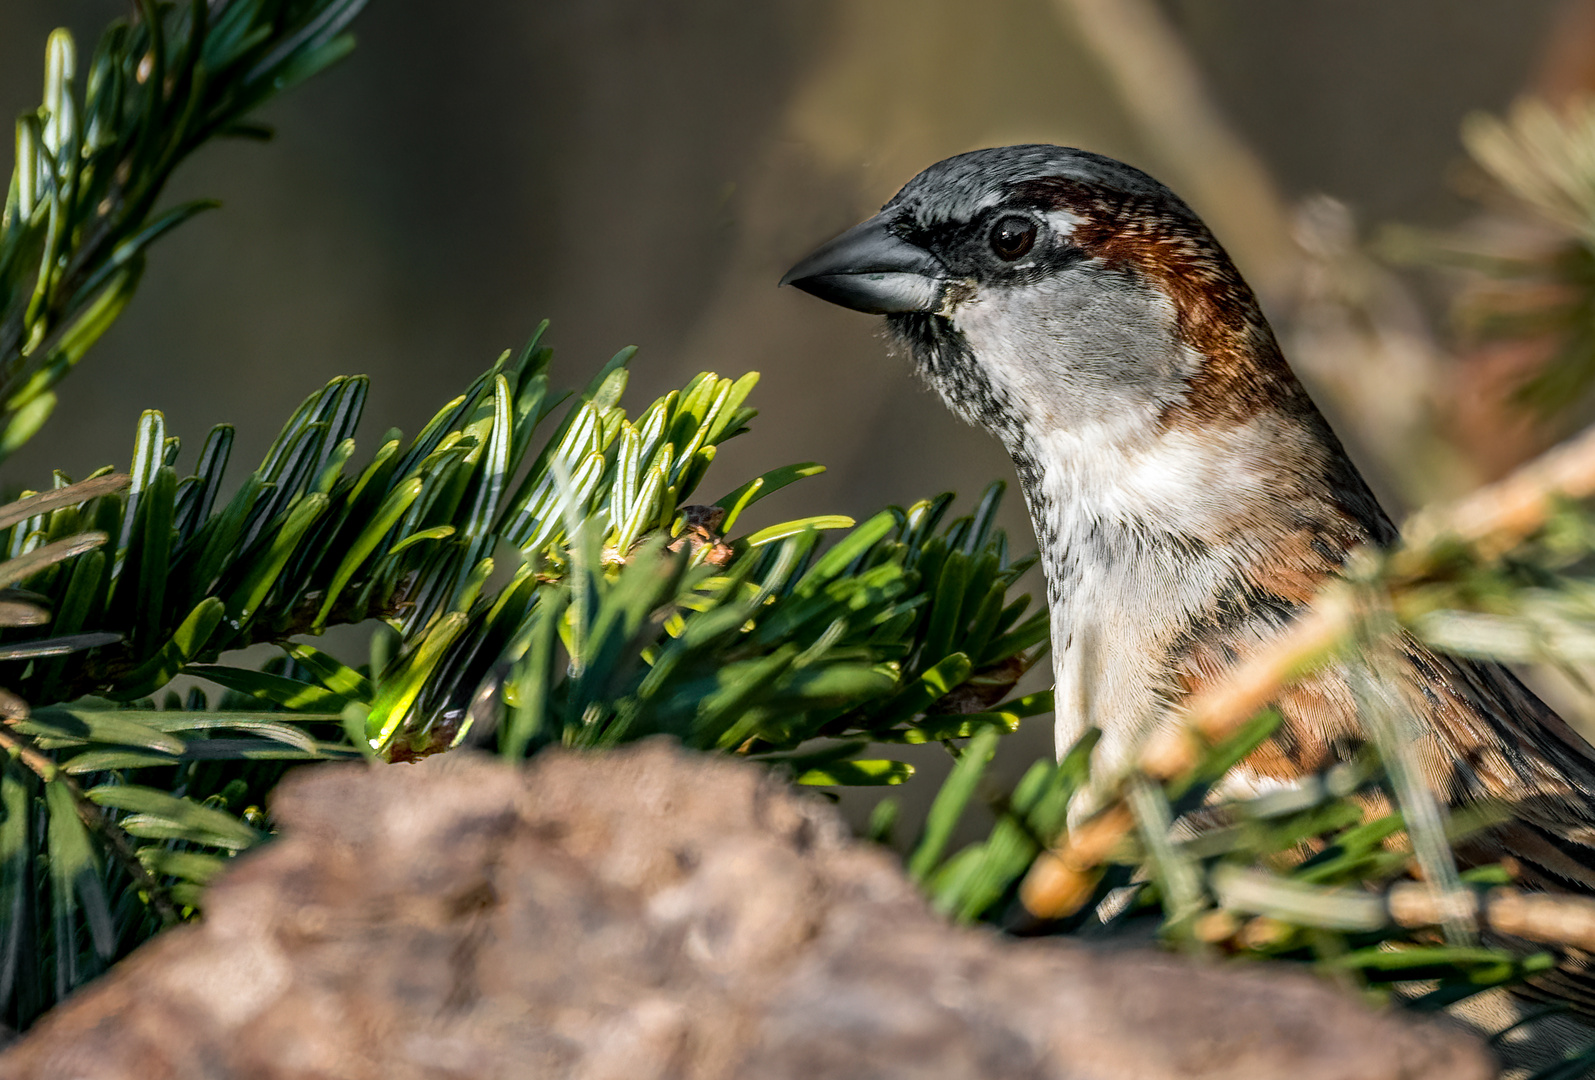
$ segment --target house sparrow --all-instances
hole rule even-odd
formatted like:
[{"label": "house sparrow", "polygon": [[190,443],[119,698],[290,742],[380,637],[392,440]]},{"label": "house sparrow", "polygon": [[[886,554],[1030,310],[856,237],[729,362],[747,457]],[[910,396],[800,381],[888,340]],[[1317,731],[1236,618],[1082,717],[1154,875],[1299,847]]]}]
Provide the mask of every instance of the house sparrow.
[{"label": "house sparrow", "polygon": [[[1118,161],[1076,149],[1029,144],[963,154],[935,164],[910,181],[880,212],[803,259],[782,280],[822,299],[886,318],[888,332],[957,415],[999,437],[1013,459],[1038,539],[1047,583],[1056,676],[1056,741],[1061,753],[1090,725],[1102,729],[1095,765],[1110,774],[1128,765],[1142,742],[1179,701],[1275,636],[1361,544],[1393,544],[1398,532],[1285,361],[1252,292],[1201,220],[1160,182]],[[1422,726],[1417,756],[1435,793],[1454,806],[1490,797],[1511,804],[1515,817],[1483,838],[1480,858],[1514,857],[1528,885],[1595,894],[1595,750],[1500,665],[1439,655],[1411,638],[1401,641],[1397,692]],[[1331,667],[1281,692],[1282,729],[1242,766],[1255,781],[1288,781],[1328,765],[1358,736],[1356,706],[1344,668]],[[1558,992],[1595,1003],[1595,991],[1566,986]]]}]

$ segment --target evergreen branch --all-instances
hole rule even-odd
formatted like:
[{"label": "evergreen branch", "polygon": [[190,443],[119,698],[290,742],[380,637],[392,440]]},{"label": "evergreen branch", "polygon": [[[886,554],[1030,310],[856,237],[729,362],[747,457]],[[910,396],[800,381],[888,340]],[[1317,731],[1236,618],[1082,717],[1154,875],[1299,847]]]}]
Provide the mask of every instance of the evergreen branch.
[{"label": "evergreen branch", "polygon": [[156,207],[172,173],[201,143],[238,126],[265,101],[344,56],[352,44],[343,31],[364,0],[193,0],[187,4],[142,0],[135,20],[113,24],[102,36],[80,90],[76,44],[65,29],[52,33],[47,49],[43,104],[18,120],[15,165],[0,225],[0,460],[29,439],[54,409],[53,389],[118,317],[136,289],[148,248],[161,237],[216,203],[202,199],[157,214]]},{"label": "evergreen branch", "polygon": [[13,755],[47,783],[60,784],[71,795],[76,812],[85,826],[102,839],[108,849],[146,897],[146,902],[156,911],[164,925],[172,925],[182,920],[177,908],[173,903],[168,890],[148,874],[138,857],[136,849],[127,834],[98,807],[91,802],[77,783],[62,772],[48,756],[40,752],[24,737],[0,728],[0,748]]},{"label": "evergreen branch", "polygon": [[[135,941],[197,904],[204,880],[270,830],[257,807],[288,763],[368,754],[403,761],[474,740],[513,758],[553,743],[600,747],[665,731],[694,746],[741,752],[814,785],[902,783],[913,771],[905,762],[858,759],[864,740],[918,742],[1012,729],[1046,701],[1000,702],[1040,654],[1046,620],[1006,594],[1033,560],[1014,561],[993,522],[1003,486],[994,484],[970,515],[948,521],[951,495],[884,512],[855,527],[849,518],[804,519],[727,537],[727,508],[690,505],[722,442],[746,430],[755,379],[700,375],[630,418],[621,405],[631,350],[618,354],[550,426],[549,351],[535,337],[525,350],[504,356],[409,441],[390,432],[362,466],[355,455],[366,380],[340,377],[306,400],[231,500],[216,505],[230,459],[231,428],[213,430],[188,477],[158,411],[140,417],[130,468],[0,508],[0,548],[16,556],[0,570],[54,617],[50,629],[13,625],[0,640],[0,678],[37,706],[10,727],[54,784],[83,777],[97,810],[84,848],[41,853],[20,840],[13,858],[109,865],[80,881],[82,913],[56,883],[28,900],[66,922],[87,917],[93,940]],[[369,663],[352,665],[294,638],[373,617],[384,620]],[[806,464],[739,486],[722,501],[741,511],[818,467]],[[152,711],[146,698],[184,671],[223,687],[217,709],[199,690]],[[260,641],[280,644],[285,656],[259,672],[218,663],[225,653]],[[114,955],[93,950],[55,957],[65,991]],[[112,878],[127,881],[121,917],[95,923]],[[853,738],[852,751],[816,762],[813,739]],[[522,564],[502,582],[492,570],[506,547]],[[25,795],[50,818],[69,802]],[[78,655],[43,658],[66,642],[95,646]],[[0,907],[20,897],[0,874]],[[847,530],[823,550],[823,528]],[[13,999],[17,1024],[33,1015]]]}]

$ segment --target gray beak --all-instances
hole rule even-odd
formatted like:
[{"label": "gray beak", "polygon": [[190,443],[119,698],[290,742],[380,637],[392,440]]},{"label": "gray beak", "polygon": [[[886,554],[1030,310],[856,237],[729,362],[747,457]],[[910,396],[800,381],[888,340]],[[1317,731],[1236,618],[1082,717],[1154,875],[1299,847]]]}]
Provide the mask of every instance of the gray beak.
[{"label": "gray beak", "polygon": [[943,289],[950,276],[941,262],[928,251],[900,238],[890,228],[892,222],[884,215],[878,215],[845,232],[794,266],[779,283],[784,286],[789,284],[829,302],[870,314],[933,312],[941,308]]}]

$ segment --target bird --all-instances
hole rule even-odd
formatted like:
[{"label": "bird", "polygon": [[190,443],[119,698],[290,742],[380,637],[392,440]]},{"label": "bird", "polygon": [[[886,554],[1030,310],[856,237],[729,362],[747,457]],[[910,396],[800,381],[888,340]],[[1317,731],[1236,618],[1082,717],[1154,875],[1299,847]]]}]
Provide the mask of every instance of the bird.
[{"label": "bird", "polygon": [[[1050,614],[1055,683],[1055,740],[1060,754],[1090,727],[1101,732],[1092,765],[1111,774],[1128,767],[1148,735],[1172,721],[1180,703],[1280,635],[1359,548],[1395,545],[1400,533],[1287,363],[1253,292],[1203,221],[1165,185],[1130,165],[1086,150],[1039,144],[976,150],[935,163],[908,182],[879,213],[823,245],[792,268],[780,282],[847,308],[884,317],[888,339],[958,416],[1000,439],[1012,460],[1039,545]],[[1461,856],[1478,863],[1510,859],[1521,884],[1534,889],[1595,895],[1595,749],[1501,664],[1443,654],[1404,634],[1396,642],[1392,694],[1416,720],[1415,754],[1429,787],[1452,808],[1487,801],[1508,805],[1511,817],[1474,840]],[[1239,767],[1248,784],[1289,784],[1342,759],[1360,739],[1351,671],[1343,660],[1281,690],[1275,705],[1284,718],[1277,734]],[[1535,985],[1595,1016],[1595,983],[1585,959],[1576,956]]]}]

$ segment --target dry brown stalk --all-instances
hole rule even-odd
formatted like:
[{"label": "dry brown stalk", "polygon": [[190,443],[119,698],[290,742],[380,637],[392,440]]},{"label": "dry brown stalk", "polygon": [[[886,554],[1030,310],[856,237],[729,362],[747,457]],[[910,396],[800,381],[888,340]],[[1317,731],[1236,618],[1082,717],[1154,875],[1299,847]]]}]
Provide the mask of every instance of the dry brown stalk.
[{"label": "dry brown stalk", "polygon": [[1406,882],[1393,886],[1386,897],[1392,921],[1406,928],[1436,925],[1453,915],[1480,919],[1485,925],[1503,934],[1547,944],[1566,945],[1595,952],[1595,899],[1565,894],[1526,893],[1503,885],[1481,896],[1469,890],[1447,896],[1420,882]]},{"label": "dry brown stalk", "polygon": [[[61,784],[70,793],[79,818],[85,826],[102,837],[111,852],[131,877],[139,890],[147,894],[150,904],[165,925],[174,925],[181,921],[181,916],[167,890],[149,874],[125,832],[107,816],[101,808],[90,800],[76,781],[61,771],[55,762],[33,748],[29,739],[0,727],[0,752],[15,754],[18,759],[45,782]],[[20,718],[7,715],[7,719],[24,719],[26,712]],[[8,698],[20,700],[7,693]]]},{"label": "dry brown stalk", "polygon": [[[1414,516],[1405,528],[1403,547],[1391,555],[1391,564],[1400,579],[1392,590],[1405,592],[1420,583],[1407,575],[1420,573],[1437,546],[1457,540],[1470,545],[1484,557],[1498,556],[1545,524],[1557,500],[1595,496],[1595,426],[1545,453],[1509,476],[1447,506],[1428,509]],[[1266,649],[1231,669],[1225,678],[1188,699],[1181,711],[1181,727],[1212,741],[1228,734],[1266,705],[1280,688],[1330,653],[1355,627],[1358,615],[1354,592],[1339,580],[1326,587],[1285,634]],[[1168,748],[1150,744],[1144,762],[1165,768]],[[1148,772],[1156,778],[1179,774]]]},{"label": "dry brown stalk", "polygon": [[1063,918],[1080,910],[1094,894],[1099,870],[1072,868],[1052,850],[1041,853],[1032,864],[1020,886],[1020,900],[1027,912],[1038,918],[1049,920]]},{"label": "dry brown stalk", "polygon": [[1021,886],[1021,900],[1028,911],[1040,918],[1057,918],[1071,914],[1087,902],[1094,891],[1099,868],[1135,827],[1135,816],[1124,802],[1116,802],[1066,834],[1058,847],[1039,856]]},{"label": "dry brown stalk", "polygon": [[1481,488],[1448,507],[1422,511],[1410,519],[1404,531],[1405,549],[1396,556],[1398,563],[1410,559],[1420,560],[1436,545],[1449,537],[1469,544],[1486,557],[1498,556],[1542,526],[1559,499],[1584,499],[1595,494],[1595,425],[1580,434],[1548,451],[1499,481]]},{"label": "dry brown stalk", "polygon": [[1225,241],[1250,280],[1268,300],[1286,295],[1300,273],[1301,253],[1291,239],[1290,210],[1266,164],[1219,108],[1200,66],[1164,9],[1152,0],[1054,0],[1053,9],[1061,21],[1087,44],[1117,96],[1164,169],[1178,178],[1177,186]]},{"label": "dry brown stalk", "polygon": [[1239,944],[1248,949],[1261,950],[1278,945],[1287,940],[1292,930],[1289,924],[1268,916],[1256,916],[1245,921],[1237,931],[1236,939]]},{"label": "dry brown stalk", "polygon": [[1269,704],[1282,685],[1311,668],[1333,651],[1354,628],[1358,611],[1353,591],[1338,581],[1316,599],[1312,607],[1293,623],[1288,631],[1263,650],[1234,667],[1224,679],[1188,698],[1180,713],[1178,726],[1161,729],[1148,742],[1139,761],[1142,773],[1156,780],[1169,780],[1196,766],[1201,748],[1227,736]]},{"label": "dry brown stalk", "polygon": [[68,506],[76,505],[122,489],[130,483],[131,477],[127,474],[112,473],[48,491],[32,495],[0,507],[0,530],[25,519]]},{"label": "dry brown stalk", "polygon": [[[27,737],[0,726],[0,753],[11,754],[46,783],[59,783],[70,793],[79,818],[85,826],[102,837],[113,855],[148,898],[150,904],[166,926],[181,922],[181,916],[168,891],[148,873],[127,834],[97,805],[90,800],[74,779],[64,773],[54,761],[36,749]],[[10,691],[0,689],[0,719],[9,724],[27,720],[30,710],[25,701]]]}]

